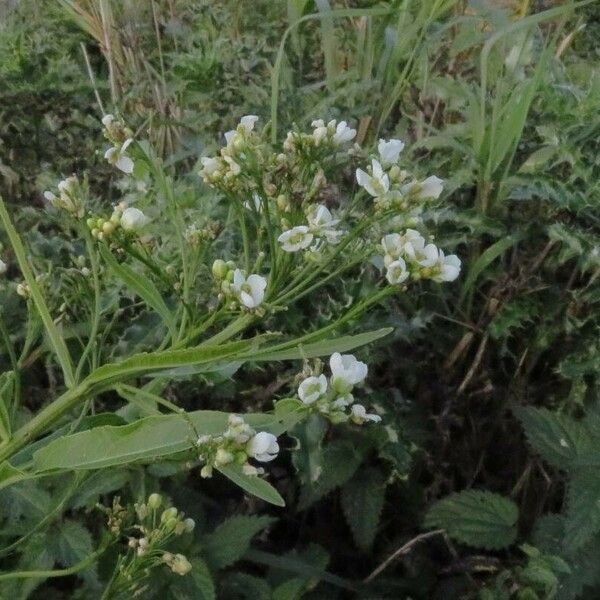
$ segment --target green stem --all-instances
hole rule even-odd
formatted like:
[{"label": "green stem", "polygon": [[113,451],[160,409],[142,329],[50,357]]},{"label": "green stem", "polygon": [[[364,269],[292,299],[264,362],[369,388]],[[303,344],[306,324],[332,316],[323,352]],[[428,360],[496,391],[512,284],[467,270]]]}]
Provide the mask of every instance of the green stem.
[{"label": "green stem", "polygon": [[99,273],[99,267],[98,260],[93,242],[88,227],[83,227],[83,233],[85,238],[86,246],[92,269],[92,275],[94,290],[94,303],[92,323],[89,339],[79,361],[75,375],[76,382],[80,380],[82,370],[88,356],[94,347],[99,329],[100,324],[101,310],[100,284]]},{"label": "green stem", "polygon": [[14,375],[14,399],[10,408],[11,416],[13,415],[20,405],[21,391],[21,380],[18,360],[13,346],[11,342],[9,333],[6,327],[2,311],[0,309],[0,335],[5,343]]},{"label": "green stem", "polygon": [[71,567],[65,569],[51,570],[14,571],[9,573],[0,573],[0,581],[11,580],[9,579],[50,578],[69,576],[84,570],[93,564],[104,552],[109,545],[105,543],[96,551],[83,560]]},{"label": "green stem", "polygon": [[65,384],[69,388],[74,387],[75,381],[71,359],[66,344],[53,321],[40,288],[28,263],[26,252],[20,237],[11,220],[3,200],[0,195],[0,219],[4,226],[23,275],[28,286],[33,300],[45,327],[50,342],[63,372]]}]

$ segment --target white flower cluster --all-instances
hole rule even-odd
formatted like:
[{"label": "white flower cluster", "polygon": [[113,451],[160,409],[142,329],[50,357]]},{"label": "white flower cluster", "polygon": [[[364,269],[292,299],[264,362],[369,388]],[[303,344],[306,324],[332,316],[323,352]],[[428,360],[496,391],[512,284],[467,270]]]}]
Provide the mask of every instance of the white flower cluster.
[{"label": "white flower cluster", "polygon": [[305,134],[294,131],[288,132],[283,144],[284,151],[289,152],[295,152],[300,149],[315,148],[334,148],[339,147],[349,142],[355,138],[357,131],[349,126],[346,121],[342,121],[330,120],[326,125],[323,119],[318,119],[311,123],[313,130],[312,134]]},{"label": "white flower cluster", "polygon": [[382,238],[381,244],[384,254],[383,258],[386,269],[386,279],[391,284],[401,284],[410,278],[415,279],[431,279],[437,282],[447,282],[454,281],[460,273],[461,261],[456,255],[445,256],[444,252],[432,243],[426,244],[424,238],[417,230],[407,229],[403,234],[395,233],[388,234]]},{"label": "white flower cluster", "polygon": [[[348,420],[360,425],[368,421],[375,422],[381,421],[381,416],[374,414],[369,414],[362,404],[354,403],[353,388],[364,381],[368,372],[368,368],[366,364],[356,359],[354,355],[348,354],[343,355],[337,352],[331,355],[329,362],[331,373],[329,381],[324,374],[313,374],[302,380],[297,391],[299,399],[314,410],[327,416],[334,422],[340,422]],[[345,412],[349,407],[349,413]]]},{"label": "white flower cluster", "polygon": [[373,158],[367,171],[359,168],[355,171],[358,184],[362,187],[374,198],[377,209],[387,209],[393,207],[406,209],[416,202],[431,199],[438,199],[443,189],[443,181],[436,176],[431,176],[422,181],[410,180],[407,172],[400,169],[397,163],[404,146],[404,142],[393,139],[388,141],[380,140],[378,146],[379,159]]},{"label": "white flower cluster", "polygon": [[238,268],[233,261],[226,262],[222,259],[218,259],[213,262],[212,273],[216,280],[221,282],[221,291],[225,297],[233,297],[243,307],[247,309],[256,309],[263,303],[267,282],[266,278],[256,274],[251,274],[247,276],[245,272]]},{"label": "white flower cluster", "polygon": [[107,114],[102,119],[105,137],[113,144],[104,154],[105,159],[111,164],[126,174],[132,174],[135,165],[133,160],[128,154],[128,149],[133,142],[133,134],[129,128],[127,128],[123,122],[117,119],[111,114]]},{"label": "white flower cluster", "polygon": [[325,241],[331,244],[337,244],[344,232],[335,228],[339,223],[339,219],[335,219],[329,210],[325,205],[319,204],[309,206],[306,212],[307,225],[303,225],[295,226],[283,232],[278,238],[282,248],[286,252],[291,253],[306,249],[314,242],[313,249],[316,250],[321,242]]},{"label": "white flower cluster", "polygon": [[122,202],[113,207],[113,213],[109,219],[90,217],[86,222],[90,230],[93,237],[99,240],[105,240],[120,228],[127,232],[133,233],[138,232],[146,226],[150,220],[140,209],[133,207],[128,207],[126,203]]},{"label": "white flower cluster", "polygon": [[201,158],[202,168],[199,173],[206,183],[212,186],[217,186],[226,183],[237,176],[242,172],[242,165],[247,159],[247,149],[253,140],[255,124],[259,117],[255,115],[247,115],[242,117],[236,129],[225,132],[226,146],[221,149],[218,156]]},{"label": "white flower cluster", "polygon": [[205,464],[200,471],[203,478],[212,477],[213,469],[230,464],[235,463],[242,466],[243,472],[247,475],[260,475],[264,470],[248,463],[249,458],[262,462],[269,462],[275,459],[279,451],[279,447],[276,436],[268,432],[257,432],[245,422],[241,416],[231,414],[228,420],[228,429],[222,434],[217,436],[207,435],[202,436],[196,441],[199,452],[199,457]]},{"label": "white flower cluster", "polygon": [[82,200],[82,190],[78,178],[74,175],[59,182],[57,186],[58,190],[58,195],[50,191],[44,191],[44,198],[55,208],[62,210],[75,217],[80,218],[84,216],[84,206]]}]

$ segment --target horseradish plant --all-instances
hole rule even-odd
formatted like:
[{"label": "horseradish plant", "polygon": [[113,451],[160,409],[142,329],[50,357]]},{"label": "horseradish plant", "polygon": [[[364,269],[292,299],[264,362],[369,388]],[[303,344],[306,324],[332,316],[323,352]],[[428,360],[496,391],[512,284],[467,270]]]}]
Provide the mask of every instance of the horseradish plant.
[{"label": "horseradish plant", "polygon": [[[459,276],[460,260],[435,246],[425,227],[443,186],[435,175],[420,180],[403,168],[401,140],[381,140],[372,156],[353,141],[357,133],[345,122],[315,120],[309,133],[293,129],[276,149],[257,128],[258,117],[249,115],[225,135],[225,144],[216,155],[202,157],[199,173],[209,190],[195,176],[177,177],[120,119],[108,114],[102,120],[108,145],[103,157],[123,175],[120,201],[106,211],[107,202],[94,197],[85,178],[72,175],[44,194],[50,213],[62,230],[64,244],[72,250],[71,263],[51,265],[29,255],[2,202],[0,216],[13,251],[1,254],[2,294],[8,300],[16,291],[27,304],[24,343],[13,344],[7,322],[1,328],[12,367],[1,375],[0,483],[3,487],[34,479],[75,472],[82,480],[98,469],[168,458],[206,478],[220,472],[249,493],[280,506],[284,501],[268,480],[268,465],[280,452],[278,436],[313,413],[339,427],[376,426],[383,418],[360,400],[360,387],[368,376],[368,366],[348,352],[383,336],[388,329],[339,337],[342,330],[375,305],[421,281],[448,282]],[[182,576],[192,568],[185,556],[168,551],[169,538],[194,528],[172,508],[155,519],[160,500],[154,495],[136,511],[138,522],[118,502],[108,511],[109,527],[98,553],[115,544],[123,544],[105,598],[119,590],[135,590],[151,566],[164,565]],[[249,371],[254,363],[305,360],[288,396],[275,402],[272,413],[254,413],[251,406],[237,414],[207,410],[185,410],[174,402],[173,383],[184,377],[214,383]],[[33,414],[22,404],[23,367],[43,325],[47,348],[63,376],[56,395]],[[362,293],[335,304],[346,309],[326,322],[317,314],[319,294],[339,298],[345,278],[359,274],[367,282]],[[114,412],[93,416],[99,407],[113,406],[119,397],[127,403]],[[292,306],[312,328],[287,322]],[[27,573],[0,574],[0,578],[27,577]],[[328,357],[328,369],[318,359]]]}]

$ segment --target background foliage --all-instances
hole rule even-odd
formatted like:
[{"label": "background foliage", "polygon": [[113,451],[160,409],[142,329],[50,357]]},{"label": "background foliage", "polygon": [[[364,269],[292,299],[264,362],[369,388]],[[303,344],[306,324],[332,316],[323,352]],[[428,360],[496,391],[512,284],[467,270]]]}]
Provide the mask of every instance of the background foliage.
[{"label": "background foliage", "polygon": [[[456,248],[464,264],[461,280],[434,293],[395,297],[389,306],[369,313],[361,328],[395,327],[394,335],[370,350],[369,400],[382,408],[386,424],[399,432],[396,443],[383,443],[376,433],[326,429],[317,418],[295,428],[287,440],[290,452],[276,463],[270,479],[289,502],[285,510],[269,508],[218,480],[206,482],[163,464],[147,468],[116,468],[89,478],[82,487],[26,482],[2,491],[2,570],[69,568],[94,552],[99,529],[95,503],[132,503],[158,489],[197,521],[197,530],[184,541],[193,559],[193,576],[176,580],[158,572],[146,597],[205,598],[485,598],[591,598],[600,593],[600,501],[598,403],[600,269],[599,190],[600,79],[597,42],[600,14],[597,4],[438,0],[390,2],[306,0],[239,2],[188,1],[22,0],[5,15],[0,30],[0,192],[12,205],[35,261],[45,265],[55,257],[79,254],[42,209],[41,192],[58,178],[89,169],[104,208],[124,194],[96,150],[102,145],[97,124],[102,108],[120,112],[149,137],[165,160],[185,176],[242,114],[254,112],[281,132],[319,117],[353,120],[365,145],[391,135],[410,142],[410,159],[418,173],[434,172],[447,181],[443,209],[437,217],[442,239]],[[240,403],[261,411],[294,373],[267,366],[242,383],[230,377],[182,380],[171,392],[178,405],[194,408],[237,409]],[[7,597],[87,598],[97,587],[111,556],[75,576],[12,582],[0,590]],[[43,342],[30,348],[21,365],[26,407],[35,412],[55,384]],[[31,335],[16,328],[26,309],[15,295],[0,291],[11,337],[21,346]],[[152,338],[153,321],[143,318],[122,330],[121,355]],[[315,298],[324,324],[336,307],[325,291]],[[301,332],[310,313],[301,306],[286,318]],[[349,280],[345,294],[355,295],[362,282]],[[0,364],[8,371],[11,359],[2,346]],[[16,539],[21,540],[17,554],[9,552]]]}]

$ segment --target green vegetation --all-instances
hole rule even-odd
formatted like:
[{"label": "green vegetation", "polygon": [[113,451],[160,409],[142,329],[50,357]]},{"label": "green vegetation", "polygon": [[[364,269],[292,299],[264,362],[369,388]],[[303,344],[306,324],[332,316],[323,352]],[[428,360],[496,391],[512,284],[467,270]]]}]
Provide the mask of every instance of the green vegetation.
[{"label": "green vegetation", "polygon": [[366,599],[571,600],[600,596],[600,406],[598,372],[600,366],[600,70],[598,64],[599,5],[593,1],[572,2],[257,0],[20,0],[0,9],[0,555],[0,598],[41,598]]}]

